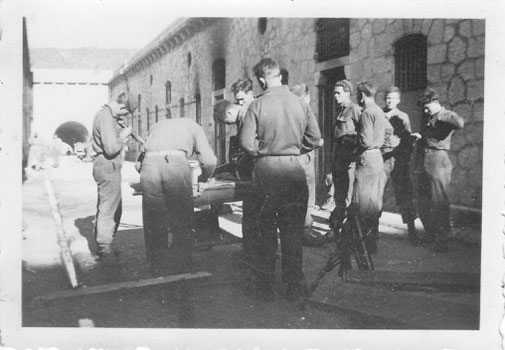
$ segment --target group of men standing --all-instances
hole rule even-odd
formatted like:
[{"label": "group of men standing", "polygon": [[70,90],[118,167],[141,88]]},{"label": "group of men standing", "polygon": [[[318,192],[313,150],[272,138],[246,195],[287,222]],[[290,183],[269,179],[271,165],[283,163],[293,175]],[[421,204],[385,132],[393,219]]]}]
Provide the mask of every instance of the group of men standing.
[{"label": "group of men standing", "polygon": [[[237,177],[251,182],[250,190],[244,195],[242,224],[243,246],[241,258],[250,268],[251,273],[245,284],[247,294],[266,301],[275,299],[274,284],[277,243],[280,238],[282,274],[286,298],[295,301],[305,297],[308,291],[302,267],[302,240],[307,227],[308,208],[315,199],[314,150],[323,144],[316,118],[302,93],[295,96],[283,82],[280,67],[274,59],[262,58],[252,70],[264,92],[255,99],[250,79],[240,80],[231,86],[237,104],[225,101],[216,105],[214,112],[216,122],[237,125],[237,135],[231,139],[230,157],[237,165]],[[384,111],[375,103],[376,87],[368,82],[360,82],[355,89],[358,104],[352,103],[353,85],[347,79],[336,83],[334,89],[337,108],[333,122],[332,149],[332,177],[335,188],[334,195],[336,206],[331,218],[339,225],[350,214],[358,216],[367,234],[378,236],[378,219],[382,210],[382,199],[387,178],[391,174],[402,216],[409,227],[409,237],[414,244],[421,242],[414,227],[413,193],[409,170],[413,143],[420,138],[424,161],[420,177],[419,210],[426,232],[425,239],[434,241],[438,250],[446,250],[449,225],[449,204],[447,195],[451,169],[448,154],[451,132],[463,126],[462,118],[440,106],[437,95],[429,89],[420,101],[428,119],[421,134],[412,134],[408,116],[397,109],[401,91],[393,87],[386,91]],[[148,262],[153,269],[163,269],[169,266],[178,266],[173,272],[184,271],[190,264],[193,207],[191,173],[188,158],[195,153],[203,168],[202,181],[211,176],[216,166],[216,158],[201,126],[188,118],[162,120],[152,127],[142,149],[140,170],[143,193],[143,220]],[[110,245],[121,216],[120,171],[124,143],[132,129],[128,127],[122,128],[116,119],[135,110],[135,97],[124,93],[111,106],[106,106],[97,114],[93,128],[93,146],[97,155],[93,173],[98,186],[98,200],[95,232],[100,256],[111,255]],[[167,238],[170,231],[173,235],[173,243],[169,251]]]}]

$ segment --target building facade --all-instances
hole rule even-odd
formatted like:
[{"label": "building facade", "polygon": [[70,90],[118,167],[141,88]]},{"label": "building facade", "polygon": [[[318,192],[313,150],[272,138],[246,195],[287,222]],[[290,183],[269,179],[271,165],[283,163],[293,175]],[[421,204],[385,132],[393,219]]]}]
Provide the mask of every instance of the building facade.
[{"label": "building facade", "polygon": [[439,91],[442,104],[461,115],[467,121],[464,130],[455,133],[452,142],[451,158],[454,166],[451,200],[454,204],[471,208],[480,208],[482,187],[482,160],[484,91],[485,21],[478,19],[363,19],[331,18],[188,18],[179,20],[169,26],[145,48],[136,54],[128,63],[117,69],[109,84],[111,97],[126,89],[138,95],[140,108],[131,121],[135,131],[145,138],[150,127],[162,118],[192,118],[202,125],[221,163],[226,161],[227,140],[234,131],[231,127],[216,125],[213,119],[213,104],[220,99],[233,99],[230,90],[231,84],[239,78],[250,77],[254,82],[254,93],[261,94],[260,88],[253,77],[251,68],[263,57],[274,57],[289,73],[289,86],[304,82],[310,88],[311,106],[318,119],[321,130],[327,142],[319,151],[316,163],[318,178],[321,182],[329,171],[331,148],[330,141],[332,116],[334,112],[333,84],[344,77],[354,83],[365,80],[373,82],[379,87],[377,102],[383,104],[384,90],[391,85],[398,85],[403,92],[400,107],[410,115],[414,131],[419,131],[422,111],[416,102],[426,87],[433,87]]}]

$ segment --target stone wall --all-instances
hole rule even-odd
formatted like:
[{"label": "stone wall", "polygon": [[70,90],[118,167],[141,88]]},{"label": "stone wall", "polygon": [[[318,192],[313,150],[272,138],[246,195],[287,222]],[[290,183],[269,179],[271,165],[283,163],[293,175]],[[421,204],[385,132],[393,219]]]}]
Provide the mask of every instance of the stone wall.
[{"label": "stone wall", "polygon": [[[455,19],[352,19],[350,31],[350,65],[345,69],[351,81],[368,80],[375,82],[381,91],[394,83],[394,53],[393,44],[404,35],[413,34],[421,34],[427,36],[427,78],[428,86],[435,88],[441,96],[441,102],[446,108],[456,112],[465,119],[466,124],[463,130],[457,131],[453,135],[450,155],[454,166],[451,190],[451,203],[480,209],[482,194],[482,168],[484,85],[485,20]],[[377,98],[378,104],[382,103],[383,93],[379,92]]]},{"label": "stone wall", "polygon": [[[195,118],[195,94],[200,92],[202,104],[202,124],[208,136],[210,144],[214,145],[215,134],[212,113],[213,98],[212,75],[212,64],[218,57],[226,60],[226,81],[225,98],[232,99],[230,91],[231,84],[239,78],[248,77],[253,80],[255,93],[260,94],[260,88],[252,74],[252,67],[261,57],[270,56],[276,58],[281,66],[289,71],[289,85],[305,82],[309,86],[312,98],[311,105],[317,117],[318,113],[317,80],[319,75],[314,57],[316,41],[315,25],[316,19],[268,18],[265,33],[259,33],[258,18],[222,18],[193,35],[165,54],[157,58],[126,81],[118,82],[111,87],[111,94],[115,94],[128,85],[130,91],[142,94],[141,112],[143,120],[142,136],[147,135],[146,108],[153,112],[157,105],[161,113],[159,118],[164,118],[165,98],[165,81],[170,80],[172,84],[172,101],[170,106],[172,117],[180,116],[179,99],[184,98],[185,117]],[[394,53],[393,44],[404,35],[418,33],[426,35],[428,44],[428,85],[437,89],[441,95],[441,103],[460,114],[467,123],[464,130],[456,132],[453,137],[451,156],[454,167],[451,200],[454,204],[478,208],[481,204],[484,83],[484,42],[485,28],[483,20],[433,19],[350,19],[350,48],[349,63],[345,68],[346,75],[351,81],[367,80],[375,82],[381,91],[394,82]],[[378,92],[377,102],[382,105],[383,93]],[[192,54],[191,65],[188,64],[188,53]],[[154,112],[150,124],[154,125]]]}]

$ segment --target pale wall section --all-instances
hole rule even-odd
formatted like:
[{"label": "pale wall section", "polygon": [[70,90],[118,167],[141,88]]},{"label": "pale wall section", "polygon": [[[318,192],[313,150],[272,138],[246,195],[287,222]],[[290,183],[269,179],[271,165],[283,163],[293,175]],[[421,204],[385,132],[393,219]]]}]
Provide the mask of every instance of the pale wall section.
[{"label": "pale wall section", "polygon": [[90,134],[94,116],[100,107],[108,102],[108,88],[106,84],[112,75],[112,71],[76,70],[46,69],[33,69],[34,73],[33,100],[33,117],[32,132],[38,132],[40,136],[47,140],[51,139],[58,126],[67,121],[75,121],[84,125]]}]

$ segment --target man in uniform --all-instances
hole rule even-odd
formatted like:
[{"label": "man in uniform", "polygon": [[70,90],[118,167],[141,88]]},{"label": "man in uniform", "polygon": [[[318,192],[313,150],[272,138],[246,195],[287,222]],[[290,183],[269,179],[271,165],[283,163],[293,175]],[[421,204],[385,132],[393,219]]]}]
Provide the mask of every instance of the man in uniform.
[{"label": "man in uniform", "polygon": [[403,221],[408,226],[408,238],[411,243],[415,245],[419,244],[419,240],[414,223],[416,216],[413,204],[413,193],[412,182],[410,176],[410,164],[413,148],[413,144],[416,139],[412,134],[409,116],[397,108],[401,100],[401,94],[399,88],[395,86],[391,86],[386,90],[384,99],[386,104],[384,110],[386,118],[393,127],[395,137],[399,138],[399,143],[395,148],[391,147],[388,149],[382,148],[383,153],[385,176],[386,174],[386,184],[391,176],[392,184],[393,182],[395,196],[398,207],[399,206]]},{"label": "man in uniform", "polygon": [[[305,218],[305,224],[303,236],[303,245],[308,246],[322,246],[326,241],[325,236],[313,229],[313,222],[312,211],[316,205],[316,185],[315,162],[315,156],[316,158],[315,149],[307,153],[309,160],[307,168],[308,200],[307,212]],[[294,94],[300,97],[305,103],[310,104],[310,93],[308,87],[304,83],[298,84],[292,87],[291,90]],[[318,148],[322,145],[323,141],[322,138]]]},{"label": "man in uniform", "polygon": [[97,245],[99,258],[110,257],[112,241],[118,227],[122,213],[121,196],[121,171],[124,154],[124,149],[128,137],[131,133],[131,127],[124,127],[120,125],[128,113],[133,113],[137,107],[137,100],[132,93],[121,93],[116,100],[103,107],[95,116],[92,129],[92,147],[97,154],[93,166],[93,177],[98,187],[98,199],[95,223],[95,238]]},{"label": "man in uniform", "polygon": [[[357,99],[358,103],[363,109],[356,126],[357,136],[357,144],[355,177],[352,201],[353,213],[358,215],[365,236],[370,236],[374,239],[378,238],[377,228],[382,209],[384,185],[385,178],[383,165],[383,160],[380,149],[384,145],[385,131],[387,121],[382,110],[375,102],[376,87],[369,82],[362,82],[357,85]],[[372,244],[372,250],[375,250],[375,244]]]},{"label": "man in uniform", "polygon": [[[140,170],[140,180],[143,193],[142,204],[144,232],[147,257],[150,268],[154,273],[167,272],[174,274],[188,271],[191,267],[191,260],[193,217],[194,205],[193,201],[192,174],[187,158],[195,154],[201,164],[202,172],[200,180],[204,181],[213,174],[217,161],[204,132],[203,128],[191,119],[179,118],[163,120],[154,125],[150,130],[142,151]],[[173,235],[172,244],[169,250],[168,239],[169,232]]]},{"label": "man in uniform", "polygon": [[255,286],[249,291],[262,300],[272,300],[276,297],[273,289],[277,244],[277,228],[280,232],[282,264],[282,281],[287,284],[286,298],[298,301],[306,295],[307,289],[302,266],[302,238],[305,214],[307,209],[308,192],[305,168],[309,162],[306,153],[317,147],[321,138],[316,119],[308,105],[289,91],[288,86],[282,85],[279,64],[272,58],[263,58],[254,66],[254,73],[265,92],[262,96],[251,103],[245,117],[240,136],[241,146],[256,159],[253,172],[253,183],[258,192],[257,213],[255,217],[256,243],[254,249],[256,261]]},{"label": "man in uniform", "polygon": [[337,105],[335,118],[333,122],[332,155],[332,185],[334,189],[334,197],[335,207],[332,212],[331,216],[332,224],[336,226],[341,225],[348,213],[347,212],[352,200],[353,187],[355,176],[355,169],[356,165],[355,161],[356,143],[356,127],[360,119],[361,109],[359,106],[352,102],[351,97],[353,90],[353,86],[351,82],[347,80],[342,80],[335,83],[334,94]]},{"label": "man in uniform", "polygon": [[449,187],[451,179],[452,165],[448,153],[450,149],[452,133],[464,127],[464,120],[454,112],[447,110],[440,104],[437,92],[428,88],[418,103],[423,106],[425,117],[421,130],[423,153],[422,167],[419,179],[419,213],[426,233],[424,241],[429,244],[434,243],[431,249],[436,252],[446,252],[448,248],[448,240],[450,229],[450,218]]}]

